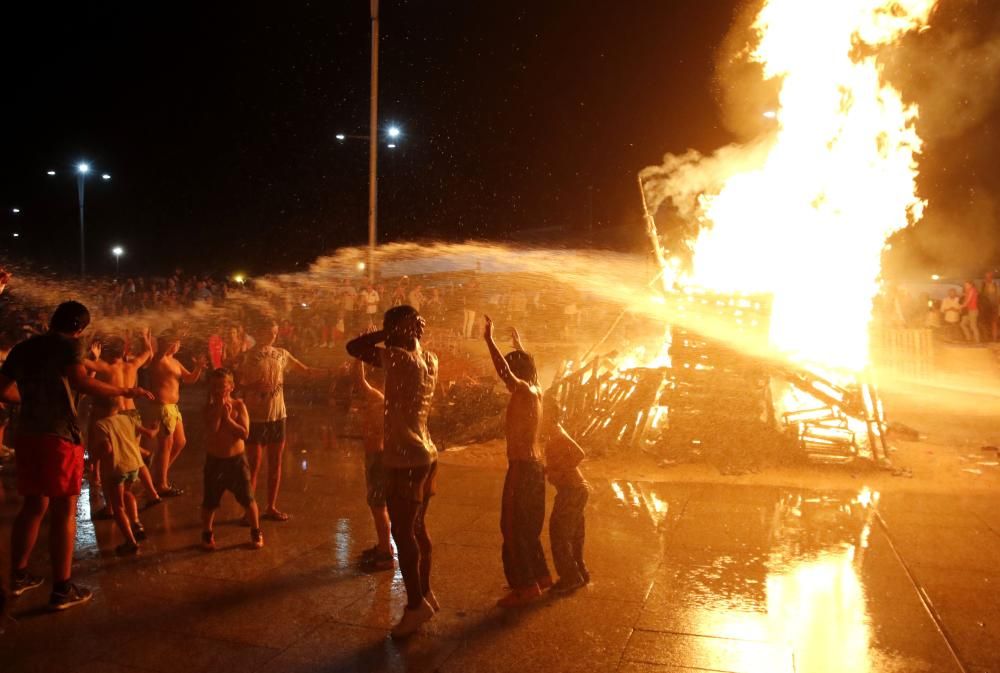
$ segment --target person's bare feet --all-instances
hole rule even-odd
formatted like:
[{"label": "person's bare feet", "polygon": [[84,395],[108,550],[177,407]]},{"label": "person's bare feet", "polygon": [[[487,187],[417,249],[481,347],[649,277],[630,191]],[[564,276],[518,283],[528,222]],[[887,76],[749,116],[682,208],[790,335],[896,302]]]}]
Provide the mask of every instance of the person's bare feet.
[{"label": "person's bare feet", "polygon": [[260,517],[267,520],[280,522],[284,522],[289,520],[289,515],[276,509],[270,509]]}]

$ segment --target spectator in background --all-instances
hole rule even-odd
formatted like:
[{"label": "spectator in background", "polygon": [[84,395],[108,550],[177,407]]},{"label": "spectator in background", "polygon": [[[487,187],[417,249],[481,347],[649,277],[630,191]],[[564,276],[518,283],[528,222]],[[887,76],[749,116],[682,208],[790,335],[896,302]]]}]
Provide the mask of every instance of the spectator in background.
[{"label": "spectator in background", "polygon": [[366,321],[365,328],[374,326],[379,309],[380,294],[370,282],[360,294],[360,300],[363,304]]},{"label": "spectator in background", "polygon": [[480,301],[480,289],[477,281],[474,277],[462,287],[463,311],[463,322],[461,336],[465,338],[474,338],[473,334],[477,309]]},{"label": "spectator in background", "polygon": [[986,273],[979,293],[981,317],[988,336],[994,342],[998,340],[998,332],[1000,332],[1000,287],[994,279],[994,275],[991,271]]},{"label": "spectator in background", "polygon": [[409,292],[408,299],[410,304],[413,308],[419,312],[423,310],[425,299],[425,294],[424,296],[422,285],[418,284]]},{"label": "spectator in background", "polygon": [[973,282],[971,281],[965,281],[964,286],[964,293],[961,307],[963,314],[960,322],[960,326],[967,341],[972,342],[976,344],[980,344],[980,336],[978,324],[979,314],[979,294]]},{"label": "spectator in background", "polygon": [[961,300],[956,289],[952,288],[948,291],[948,296],[941,301],[940,310],[946,330],[945,334],[950,338],[957,338],[959,330],[959,325],[961,318]]}]

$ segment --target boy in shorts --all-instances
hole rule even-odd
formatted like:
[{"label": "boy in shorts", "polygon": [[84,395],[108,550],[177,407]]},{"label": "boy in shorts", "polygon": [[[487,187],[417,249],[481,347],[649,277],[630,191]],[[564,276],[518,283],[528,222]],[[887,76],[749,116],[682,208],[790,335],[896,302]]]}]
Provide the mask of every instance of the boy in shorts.
[{"label": "boy in shorts", "polygon": [[133,555],[139,551],[139,542],[146,539],[145,531],[139,519],[136,499],[131,491],[132,486],[139,478],[140,472],[144,467],[143,457],[137,438],[137,429],[147,436],[155,436],[156,429],[141,428],[132,417],[112,411],[110,414],[94,422],[91,443],[102,472],[102,484],[106,502],[118,526],[126,540],[114,550],[119,555]]},{"label": "boy in shorts", "polygon": [[248,411],[242,400],[231,398],[234,387],[233,373],[219,367],[209,374],[209,398],[204,414],[206,426],[206,461],[204,469],[204,497],[202,505],[202,549],[213,552],[216,548],[213,531],[214,518],[224,492],[228,490],[245,509],[245,519],[251,524],[251,548],[261,549],[264,543],[259,521],[259,511],[253,496],[250,471],[246,453],[245,442],[248,436],[250,423]]},{"label": "boy in shorts", "polygon": [[550,541],[553,560],[559,579],[551,588],[556,595],[570,593],[589,583],[591,578],[583,558],[583,551],[585,536],[585,509],[589,496],[590,487],[578,467],[585,455],[583,450],[557,421],[558,407],[554,403],[546,408],[548,419],[547,423],[546,462],[548,478],[557,491],[549,522]]},{"label": "boy in shorts", "polygon": [[365,454],[365,474],[367,502],[372,514],[378,544],[362,553],[362,565],[368,569],[380,571],[394,569],[395,565],[389,539],[390,535],[390,522],[386,505],[385,476],[382,457],[383,446],[384,396],[381,391],[371,385],[366,378],[364,362],[358,360],[352,365],[354,375],[355,391],[359,391],[363,397],[362,406],[362,429]]}]

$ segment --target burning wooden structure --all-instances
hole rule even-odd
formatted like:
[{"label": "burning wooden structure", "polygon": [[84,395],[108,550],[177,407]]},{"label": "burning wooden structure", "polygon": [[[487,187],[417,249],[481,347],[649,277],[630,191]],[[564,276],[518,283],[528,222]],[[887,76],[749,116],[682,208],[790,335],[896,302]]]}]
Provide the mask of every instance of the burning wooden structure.
[{"label": "burning wooden structure", "polygon": [[[580,363],[565,362],[547,394],[558,406],[564,426],[589,448],[604,451],[647,451],[674,459],[721,456],[728,461],[792,452],[823,462],[846,462],[862,456],[880,463],[887,461],[884,414],[875,386],[861,381],[844,386],[813,370],[751,354],[754,348],[733,348],[726,343],[750,344],[766,342],[770,306],[767,297],[723,294],[688,290],[665,293],[668,313],[679,317],[663,338],[670,343],[665,356],[645,365],[631,363],[616,354],[598,355]],[[713,334],[726,334],[726,341],[710,338],[693,326],[708,326]]]}]

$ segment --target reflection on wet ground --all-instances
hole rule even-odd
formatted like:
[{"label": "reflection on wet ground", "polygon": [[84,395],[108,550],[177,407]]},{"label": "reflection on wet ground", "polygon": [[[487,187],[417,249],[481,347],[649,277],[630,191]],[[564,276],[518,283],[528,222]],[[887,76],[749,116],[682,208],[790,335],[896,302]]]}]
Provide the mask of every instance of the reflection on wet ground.
[{"label": "reflection on wet ground", "polygon": [[[138,559],[116,559],[111,551],[120,539],[111,522],[91,522],[89,498],[80,498],[76,578],[98,592],[92,605],[57,616],[40,613],[47,592],[27,594],[13,606],[16,619],[0,638],[0,658],[6,671],[219,671],[622,671],[633,673],[700,670],[778,673],[784,671],[959,671],[875,518],[883,497],[862,487],[850,494],[758,487],[597,480],[588,513],[587,556],[595,580],[587,589],[565,599],[546,599],[520,612],[504,613],[492,606],[503,589],[498,511],[503,474],[495,470],[442,465],[439,493],[427,518],[435,545],[434,589],[444,608],[422,635],[402,644],[385,638],[399,607],[403,590],[398,573],[366,574],[355,568],[359,552],[372,544],[359,447],[336,436],[316,411],[291,423],[282,504],[293,520],[265,527],[266,548],[257,552],[246,549],[247,530],[236,525],[240,510],[226,499],[216,533],[221,551],[207,555],[198,549],[201,456],[196,435],[177,465],[175,478],[189,493],[141,514],[151,537]],[[4,550],[15,503],[10,497],[0,512]],[[44,554],[36,553],[35,571],[45,572]]]}]

